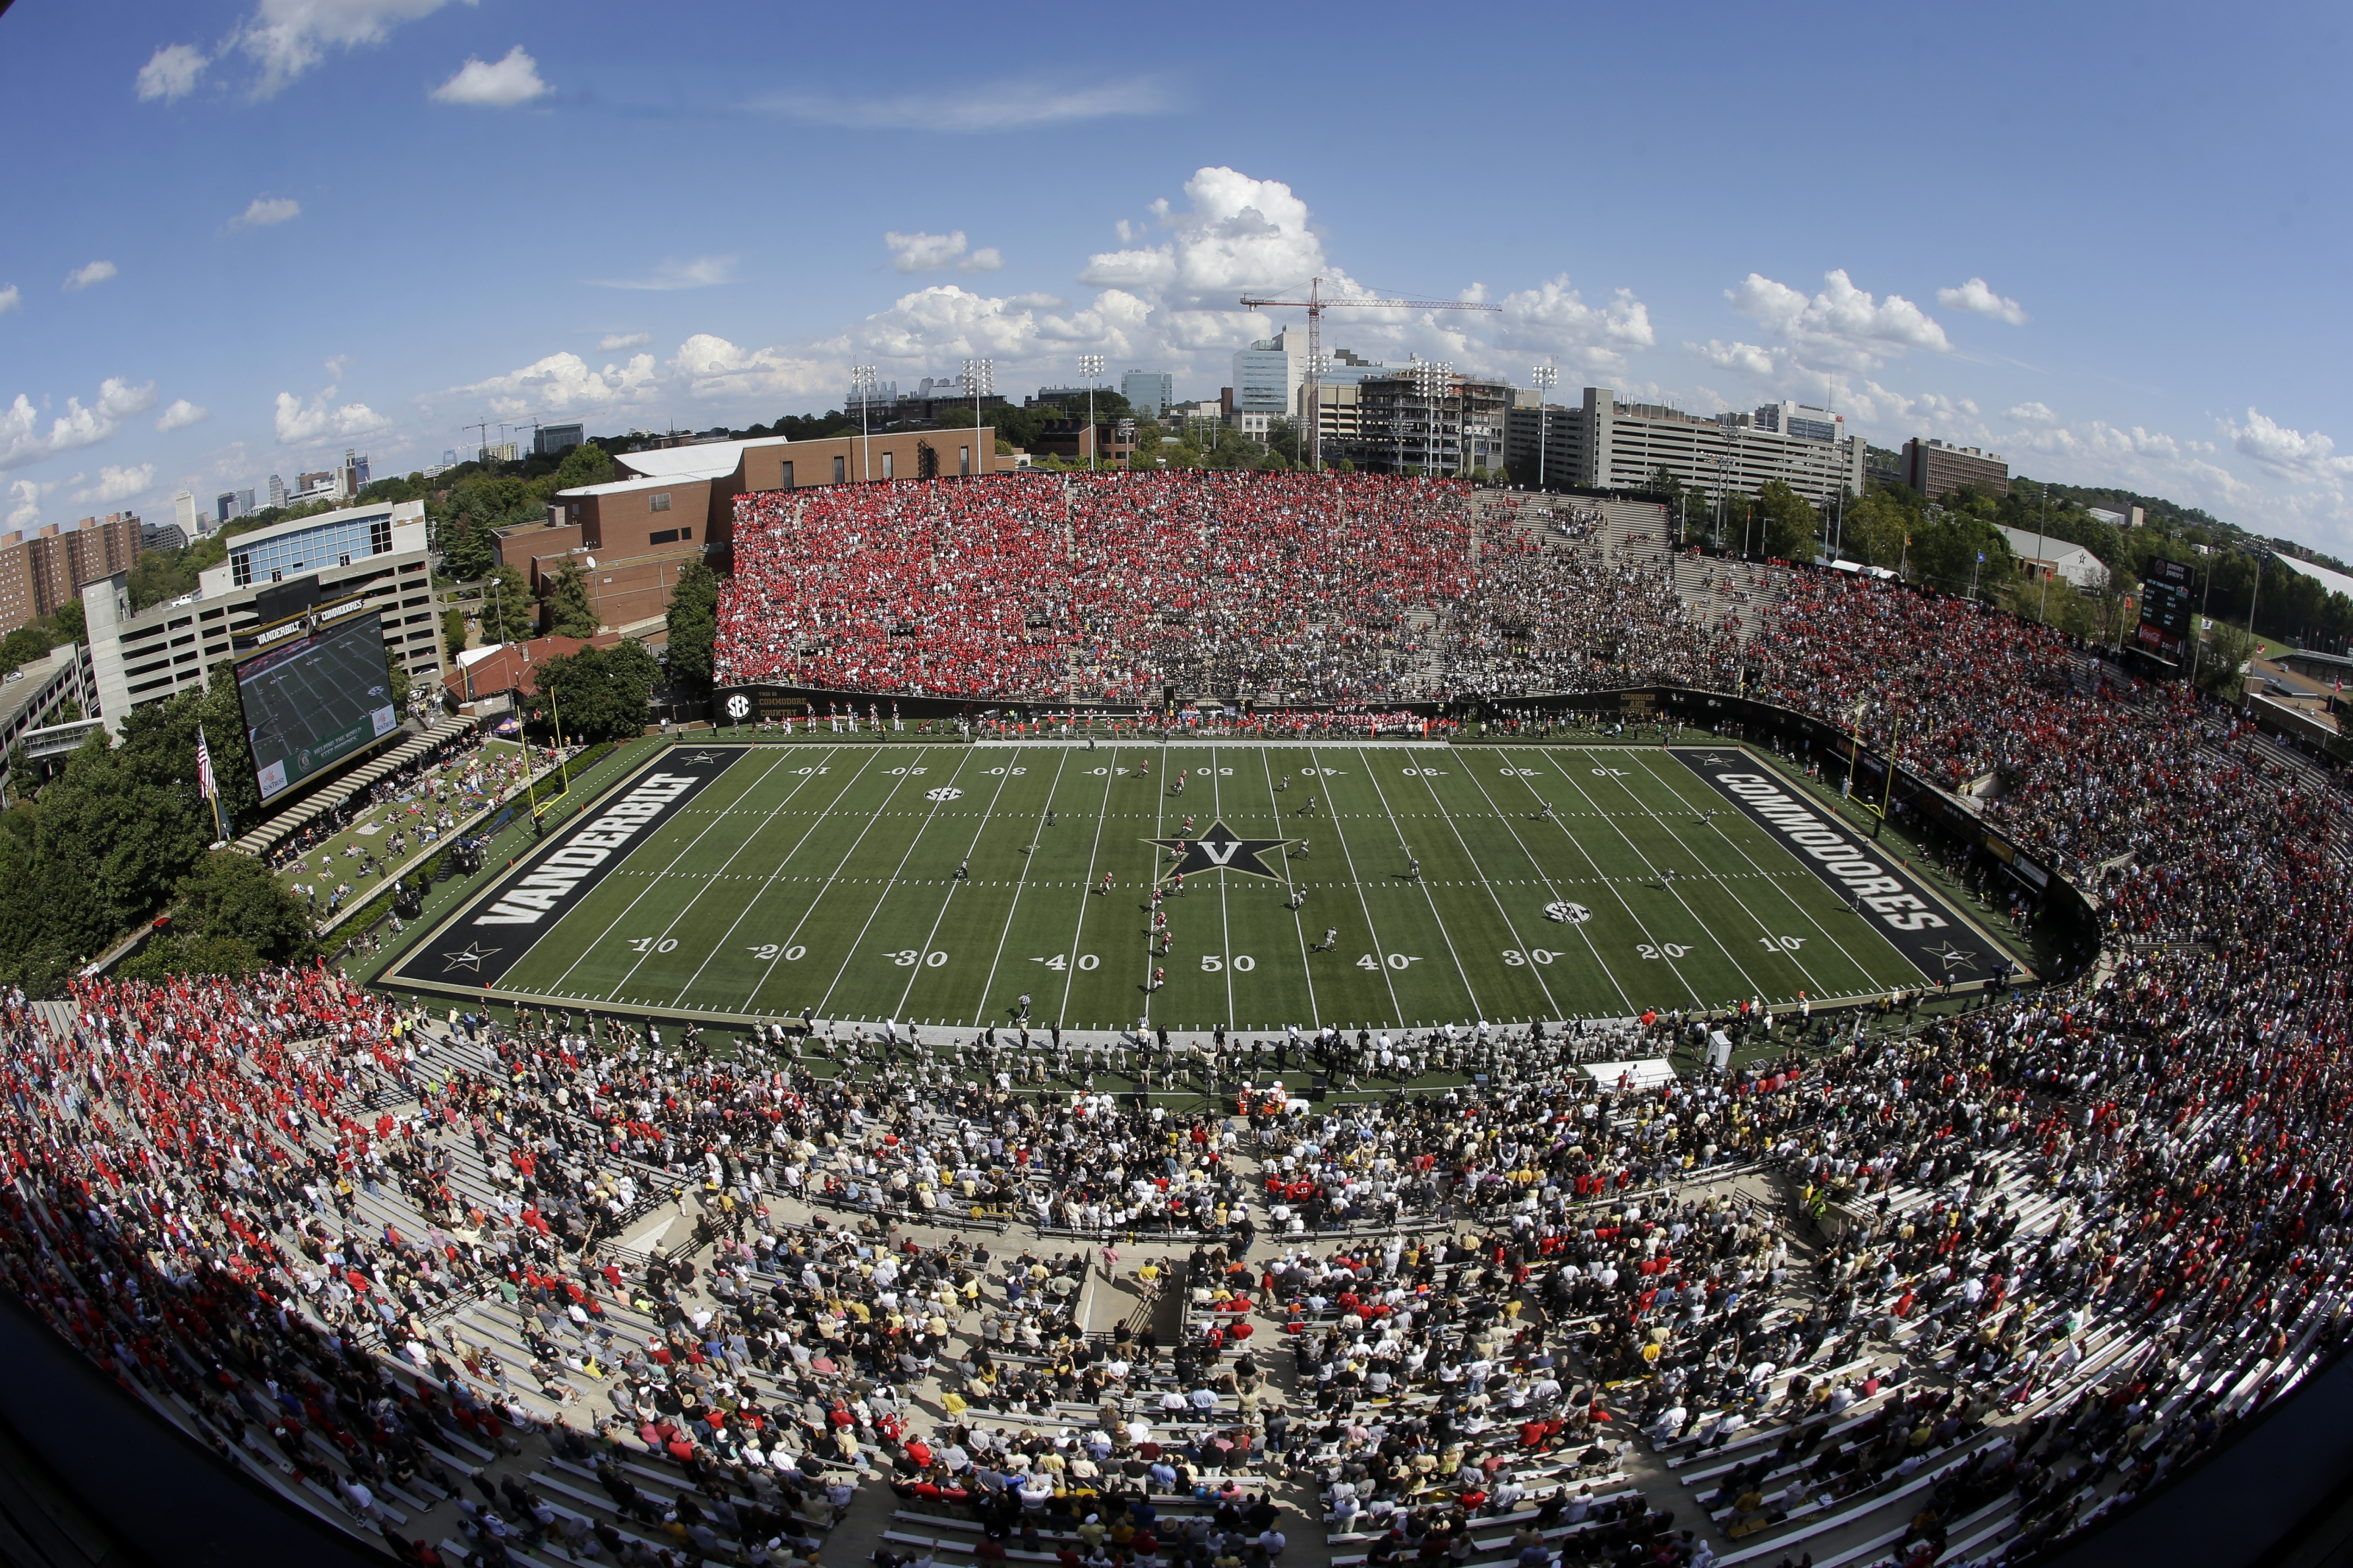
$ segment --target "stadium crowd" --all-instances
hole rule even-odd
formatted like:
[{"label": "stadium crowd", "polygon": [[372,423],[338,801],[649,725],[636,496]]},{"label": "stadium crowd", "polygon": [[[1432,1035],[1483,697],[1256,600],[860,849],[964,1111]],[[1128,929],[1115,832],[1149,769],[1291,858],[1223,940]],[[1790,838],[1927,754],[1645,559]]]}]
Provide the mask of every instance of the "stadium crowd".
[{"label": "stadium crowd", "polygon": [[[2094,893],[2109,952],[2082,980],[1897,1032],[1841,1019],[1650,1017],[1588,1044],[1634,1056],[1727,1024],[1750,1036],[1743,1067],[1650,1089],[1573,1070],[1589,1042],[1532,1034],[1220,1041],[1208,1055],[1136,1041],[1164,1086],[1198,1082],[1219,1100],[1109,1093],[1090,1074],[1141,1078],[1124,1052],[765,1032],[731,1055],[607,1017],[427,1018],[321,969],[149,984],[79,980],[66,1004],[4,1001],[0,1271],[11,1293],[100,1367],[175,1412],[234,1463],[310,1494],[407,1559],[810,1562],[872,1467],[926,1527],[916,1561],[967,1531],[974,1556],[1264,1568],[1284,1547],[1278,1483],[1312,1479],[1335,1549],[1372,1562],[1707,1563],[1695,1527],[1778,1543],[1883,1499],[1903,1522],[1878,1562],[2016,1561],[2165,1483],[2336,1351],[2344,1336],[2353,1084],[2344,1070],[2352,883],[2322,785],[2257,767],[2227,712],[2083,673],[2052,635],[1957,602],[1836,577],[1781,576],[1752,599],[1745,656],[1674,604],[1672,569],[1513,539],[1482,541],[1476,574],[1456,569],[1440,488],[1365,480],[1340,492],[1398,561],[1359,561],[1323,489],[1191,479],[1073,483],[1070,515],[979,521],[926,486],[801,498],[792,529],[823,528],[836,548],[756,580],[835,651],[806,655],[771,608],[726,622],[732,658],[832,658],[840,679],[1009,683],[1077,661],[1114,687],[1166,667],[1040,564],[1087,551],[1118,589],[1223,627],[1249,604],[1306,614],[1314,579],[1364,626],[1432,603],[1486,639],[1455,673],[1545,684],[1668,679],[1745,687],[1825,717],[1894,700],[1915,764],[1957,783],[1998,770],[2004,824]],[[1185,1335],[1087,1334],[1075,1310],[1130,1237],[1194,1248],[1134,1286],[1185,1292]],[[1389,647],[1235,638],[1186,655],[1258,679],[1369,681]],[[1365,1080],[1486,1068],[1487,1082],[1319,1108],[1280,1089],[1310,1062]],[[997,618],[971,622],[858,572],[918,563]],[[1624,1448],[1640,1436],[1684,1476],[1690,1512],[1625,1484]],[[691,1228],[649,1249],[617,1240],[676,1201]],[[932,616],[942,642],[913,653],[888,641],[896,616]],[[420,1512],[455,1520],[445,1545],[403,1528]],[[1736,1195],[1737,1175],[1770,1178],[1787,1203]]]}]

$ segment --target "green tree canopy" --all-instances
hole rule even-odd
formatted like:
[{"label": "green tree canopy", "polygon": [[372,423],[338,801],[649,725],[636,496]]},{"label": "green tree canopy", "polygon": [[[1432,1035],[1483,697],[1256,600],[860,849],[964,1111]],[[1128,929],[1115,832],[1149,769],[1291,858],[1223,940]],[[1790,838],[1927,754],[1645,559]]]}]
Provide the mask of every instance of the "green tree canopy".
[{"label": "green tree canopy", "polygon": [[671,680],[707,689],[713,678],[717,602],[720,585],[718,576],[699,562],[686,566],[674,588],[667,614],[667,669]]},{"label": "green tree canopy", "polygon": [[1784,481],[1777,479],[1767,482],[1757,496],[1757,508],[1763,524],[1762,552],[1766,556],[1810,563],[1815,554],[1814,543],[1820,521],[1816,510]]},{"label": "green tree canopy", "polygon": [[599,627],[598,616],[591,603],[586,577],[577,562],[567,560],[559,569],[550,585],[547,595],[552,632],[558,636],[586,638],[596,636]]},{"label": "green tree canopy", "polygon": [[532,721],[543,736],[554,738],[559,721],[565,741],[582,742],[623,739],[640,734],[651,721],[650,693],[659,670],[654,659],[638,643],[626,641],[608,648],[584,647],[576,653],[546,661],[536,668],[537,691],[527,702]]}]

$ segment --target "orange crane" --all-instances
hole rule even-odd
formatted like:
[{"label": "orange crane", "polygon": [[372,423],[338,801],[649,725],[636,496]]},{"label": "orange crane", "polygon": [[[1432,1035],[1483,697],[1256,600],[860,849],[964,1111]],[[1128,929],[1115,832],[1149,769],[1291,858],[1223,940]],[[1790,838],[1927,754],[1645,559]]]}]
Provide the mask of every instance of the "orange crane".
[{"label": "orange crane", "polygon": [[1243,295],[1239,303],[1253,311],[1261,307],[1303,307],[1307,310],[1310,339],[1304,396],[1311,413],[1310,447],[1312,471],[1321,471],[1320,452],[1321,414],[1319,385],[1321,363],[1320,331],[1322,311],[1331,308],[1386,308],[1499,311],[1501,308],[1495,304],[1417,300],[1353,298],[1326,298],[1320,294],[1321,277],[1313,279],[1306,300],[1289,300]]}]

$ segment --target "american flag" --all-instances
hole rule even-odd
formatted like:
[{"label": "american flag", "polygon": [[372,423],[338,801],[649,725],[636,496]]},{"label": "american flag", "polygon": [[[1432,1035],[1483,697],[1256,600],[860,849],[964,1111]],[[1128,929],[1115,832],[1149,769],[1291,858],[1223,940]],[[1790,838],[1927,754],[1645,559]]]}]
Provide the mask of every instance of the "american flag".
[{"label": "american flag", "polygon": [[205,735],[200,724],[195,753],[200,792],[202,798],[212,799],[217,797],[218,790]]}]

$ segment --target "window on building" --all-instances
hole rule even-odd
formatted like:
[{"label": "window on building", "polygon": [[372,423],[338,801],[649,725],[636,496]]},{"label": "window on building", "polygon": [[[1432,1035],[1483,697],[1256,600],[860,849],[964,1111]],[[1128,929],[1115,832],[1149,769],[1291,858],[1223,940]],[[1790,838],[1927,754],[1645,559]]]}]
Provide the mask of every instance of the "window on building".
[{"label": "window on building", "polygon": [[780,488],[789,490],[796,488],[795,474],[795,464],[791,461],[786,461],[781,464]]},{"label": "window on building", "polygon": [[654,494],[649,500],[649,510],[657,512],[665,512],[670,510],[671,495],[666,492]]},{"label": "window on building", "polygon": [[895,453],[886,450],[881,457],[881,477],[885,481],[894,479],[895,460]]},{"label": "window on building", "polygon": [[832,458],[832,482],[839,485],[846,481],[846,457],[837,456]]},{"label": "window on building", "polygon": [[684,526],[679,531],[682,541],[691,541],[693,537],[693,529],[690,526]]},{"label": "window on building", "polygon": [[680,539],[680,530],[674,528],[651,531],[649,535],[648,542],[649,546],[675,542]]},{"label": "window on building", "polygon": [[971,465],[971,448],[967,446],[959,446],[959,476],[969,477],[972,471]]}]

